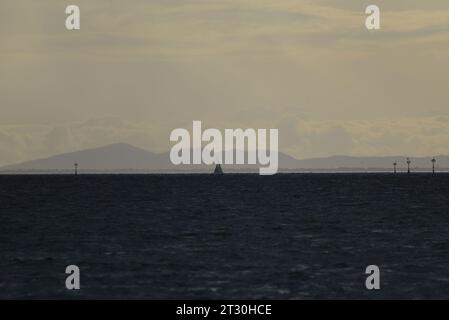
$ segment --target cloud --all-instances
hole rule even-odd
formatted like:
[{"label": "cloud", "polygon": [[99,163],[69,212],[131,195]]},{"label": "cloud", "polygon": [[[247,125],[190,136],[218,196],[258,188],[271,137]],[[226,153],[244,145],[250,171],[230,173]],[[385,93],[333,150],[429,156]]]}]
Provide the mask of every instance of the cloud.
[{"label": "cloud", "polygon": [[[439,115],[437,116],[414,117],[391,120],[377,120],[325,121],[296,118],[282,120],[275,126],[264,126],[280,129],[280,150],[300,159],[336,155],[371,156],[387,155],[428,156],[449,153],[449,115]],[[170,130],[164,125],[158,127],[150,123],[125,121],[119,117],[109,116],[70,123],[64,126],[0,126],[0,166],[57,154],[101,146],[114,143],[125,142],[157,152],[167,152],[171,145],[168,138]],[[243,122],[228,122],[223,128],[247,128]],[[184,127],[191,131],[191,122],[186,122],[173,128]],[[204,128],[211,127],[206,121]]]},{"label": "cloud", "polygon": [[289,138],[288,142],[282,144],[284,151],[299,158],[305,158],[335,155],[370,156],[389,155],[428,156],[440,154],[449,154],[449,122],[444,114],[440,116],[414,117],[408,117],[392,120],[360,120],[342,121],[336,120],[332,121],[300,120],[296,122],[293,130],[291,124],[287,127],[280,125],[281,136],[285,129]]},{"label": "cloud", "polygon": [[[222,0],[206,1],[202,0],[170,1],[163,0],[143,1],[133,1],[133,5],[126,5],[121,1],[78,1],[82,14],[82,30],[68,35],[62,25],[64,4],[51,1],[17,1],[22,5],[6,0],[0,18],[5,19],[2,33],[4,54],[13,59],[18,52],[23,59],[27,48],[41,54],[62,55],[72,54],[87,58],[105,58],[104,55],[115,56],[139,55],[180,60],[219,55],[243,54],[264,56],[304,54],[313,55],[313,50],[304,52],[304,47],[318,48],[344,42],[347,52],[362,44],[373,42],[377,45],[398,45],[403,41],[415,43],[422,40],[444,43],[448,36],[449,8],[443,5],[431,9],[415,3],[409,6],[397,7],[388,2],[382,2],[382,31],[371,37],[364,26],[365,13],[363,3],[350,1],[350,5],[342,5],[341,1],[279,0]],[[15,14],[22,19],[11,19]],[[395,40],[386,43],[389,38]]]},{"label": "cloud", "polygon": [[119,117],[111,116],[107,117],[94,118],[84,121],[75,122],[57,126],[47,125],[0,125],[0,165],[11,164],[34,159],[46,157],[57,154],[98,147],[119,142],[124,142],[129,143],[156,151],[167,151],[169,141],[164,129],[153,125],[150,131],[150,126],[140,123],[133,123],[123,120]]},{"label": "cloud", "polygon": [[201,120],[210,127],[225,128],[280,128],[282,150],[300,158],[340,153],[363,155],[448,153],[447,88],[449,68],[449,0],[375,1],[381,8],[382,30],[370,33],[364,26],[365,8],[371,1],[355,0],[135,0],[131,3],[120,0],[77,0],[81,10],[81,31],[71,32],[64,29],[65,3],[52,0],[1,0],[0,8],[0,164],[8,163],[117,142],[126,142],[158,151],[169,149],[168,136],[170,130],[179,127],[190,127],[192,120]]}]

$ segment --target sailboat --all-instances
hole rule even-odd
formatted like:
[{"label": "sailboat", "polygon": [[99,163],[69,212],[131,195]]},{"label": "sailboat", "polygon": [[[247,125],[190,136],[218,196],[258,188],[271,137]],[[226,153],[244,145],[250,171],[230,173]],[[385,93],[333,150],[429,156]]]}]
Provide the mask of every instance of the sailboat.
[{"label": "sailboat", "polygon": [[220,164],[217,164],[216,166],[213,174],[216,175],[223,175],[223,172]]}]

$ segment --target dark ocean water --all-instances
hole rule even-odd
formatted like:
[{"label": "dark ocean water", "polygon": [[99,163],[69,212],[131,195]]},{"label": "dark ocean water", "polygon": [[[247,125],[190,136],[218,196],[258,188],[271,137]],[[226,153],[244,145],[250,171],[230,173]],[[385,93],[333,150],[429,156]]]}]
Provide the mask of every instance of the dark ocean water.
[{"label": "dark ocean water", "polygon": [[[209,298],[256,299],[367,298],[449,298],[449,175],[411,174],[281,174],[269,177],[254,175],[84,175],[0,176],[0,298],[81,298],[172,299]],[[81,291],[68,291],[65,287],[65,267],[73,263],[81,268]],[[381,272],[381,291],[365,290],[365,267],[372,264],[379,265]]]}]

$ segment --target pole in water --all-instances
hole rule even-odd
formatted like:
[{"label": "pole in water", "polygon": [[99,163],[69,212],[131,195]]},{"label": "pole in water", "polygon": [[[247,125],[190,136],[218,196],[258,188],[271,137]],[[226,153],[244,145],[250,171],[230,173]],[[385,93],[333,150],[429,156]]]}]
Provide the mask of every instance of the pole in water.
[{"label": "pole in water", "polygon": [[408,170],[407,168],[407,173],[410,174],[410,165],[411,161],[408,157],[407,160],[407,164]]},{"label": "pole in water", "polygon": [[397,162],[395,162],[393,163],[394,169],[394,174],[398,173],[397,172],[397,168],[396,170],[397,164]]},{"label": "pole in water", "polygon": [[435,157],[431,160],[432,164],[432,174],[435,174],[435,165],[436,161]]},{"label": "pole in water", "polygon": [[78,175],[78,163],[76,162],[74,163],[75,171],[75,175]]}]

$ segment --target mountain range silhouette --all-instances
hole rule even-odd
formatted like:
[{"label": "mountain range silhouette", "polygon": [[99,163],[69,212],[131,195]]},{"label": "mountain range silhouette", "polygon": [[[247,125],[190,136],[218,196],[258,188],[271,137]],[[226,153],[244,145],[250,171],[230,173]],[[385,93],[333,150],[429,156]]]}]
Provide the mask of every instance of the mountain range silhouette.
[{"label": "mountain range silhouette", "polygon": [[[171,163],[169,157],[169,152],[161,153],[156,153],[125,143],[118,143],[105,146],[51,156],[47,158],[34,160],[1,167],[0,171],[7,172],[16,172],[43,171],[48,172],[73,171],[74,162],[79,163],[79,172],[168,172],[212,172],[215,166],[201,165],[182,165],[176,166]],[[381,171],[392,170],[395,160],[398,164],[398,171],[402,171],[406,166],[406,156],[369,157],[335,156],[299,160],[279,151],[279,165],[280,171]],[[412,157],[412,168],[418,171],[431,171],[431,156],[428,157]],[[261,165],[223,165],[224,172],[237,171],[256,171]],[[449,156],[441,155],[437,157],[437,168],[441,170],[449,168]]]}]

